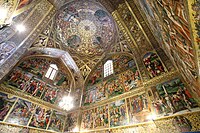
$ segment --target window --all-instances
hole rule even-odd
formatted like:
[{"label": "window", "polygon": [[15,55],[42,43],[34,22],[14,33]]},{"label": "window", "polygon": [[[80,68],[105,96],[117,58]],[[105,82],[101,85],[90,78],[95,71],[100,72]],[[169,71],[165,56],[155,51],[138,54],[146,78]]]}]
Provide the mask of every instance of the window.
[{"label": "window", "polygon": [[113,68],[113,61],[111,60],[107,60],[107,61],[104,65],[104,77],[106,77],[114,73]]},{"label": "window", "polygon": [[45,76],[45,77],[51,79],[52,81],[55,77],[57,73],[58,69],[57,65],[53,64],[51,64]]}]

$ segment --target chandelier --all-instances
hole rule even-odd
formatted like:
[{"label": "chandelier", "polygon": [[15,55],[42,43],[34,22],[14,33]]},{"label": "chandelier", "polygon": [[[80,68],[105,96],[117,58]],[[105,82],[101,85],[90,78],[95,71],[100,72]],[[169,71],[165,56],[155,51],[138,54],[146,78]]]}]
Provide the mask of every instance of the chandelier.
[{"label": "chandelier", "polygon": [[59,106],[63,109],[68,111],[69,110],[73,108],[74,107],[73,102],[73,98],[72,97],[68,95],[69,96],[64,96],[60,102],[59,101]]}]

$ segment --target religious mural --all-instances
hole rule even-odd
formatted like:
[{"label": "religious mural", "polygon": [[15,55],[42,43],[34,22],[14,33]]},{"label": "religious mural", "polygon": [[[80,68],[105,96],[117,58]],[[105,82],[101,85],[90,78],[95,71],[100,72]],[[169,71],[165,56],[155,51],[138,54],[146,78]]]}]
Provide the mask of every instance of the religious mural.
[{"label": "religious mural", "polygon": [[127,103],[129,114],[129,124],[134,124],[142,122],[144,122],[148,121],[148,116],[151,115],[150,109],[150,105],[148,101],[147,96],[144,92],[143,94],[134,96],[127,99]]},{"label": "religious mural", "polygon": [[145,54],[143,58],[143,61],[146,68],[151,79],[152,78],[158,76],[164,73],[165,71],[165,70],[162,63],[157,54],[153,53],[154,52],[150,52],[146,54]]},{"label": "religious mural", "polygon": [[33,73],[33,74],[38,76],[38,78],[42,78],[45,74],[50,64],[54,63],[53,62],[49,60],[40,58],[32,58],[34,59],[29,59],[25,60],[19,64],[19,67],[23,69],[23,70],[28,72]]},{"label": "religious mural", "polygon": [[13,53],[14,53],[14,52],[16,48],[17,47],[15,43],[10,41],[7,41],[0,43],[0,67],[6,59]]},{"label": "religious mural", "polygon": [[6,122],[14,124],[22,125],[26,126],[27,125],[34,110],[34,105],[31,103],[27,101],[20,99],[19,99],[15,105],[14,106],[14,107],[6,120]]},{"label": "religious mural", "polygon": [[131,57],[122,55],[117,55],[119,56],[115,56],[111,59],[113,60],[114,73],[117,74],[118,74],[128,69],[133,68],[137,69],[135,61]]},{"label": "religious mural", "polygon": [[128,124],[127,117],[126,105],[125,100],[120,100],[116,101],[112,103],[109,105],[110,121],[110,127],[112,127],[126,125]]},{"label": "religious mural", "polygon": [[48,124],[50,121],[51,110],[43,107],[37,106],[34,111],[31,121],[29,124],[29,126],[39,128],[46,129]]},{"label": "religious mural", "polygon": [[59,89],[53,86],[49,85],[47,85],[44,93],[43,94],[42,99],[47,102],[49,102],[53,104],[54,104],[57,98],[58,93]]},{"label": "religious mural", "polygon": [[23,81],[21,85],[23,87],[24,85],[23,91],[24,91],[30,95],[36,97],[40,98],[42,94],[45,89],[45,85],[47,85],[42,81],[34,77],[33,77],[27,82],[26,83],[25,87]]},{"label": "religious mural", "polygon": [[123,82],[122,79],[119,78],[119,77],[116,77],[112,78],[106,81],[104,85],[104,87],[108,96],[108,97],[112,97],[123,93],[124,92],[123,85],[122,87]]},{"label": "religious mural", "polygon": [[[63,112],[59,112],[55,110],[47,109],[49,108],[39,106],[28,101],[20,98],[17,99],[17,98],[7,94],[3,93],[0,92],[1,107],[0,108],[0,121],[4,121],[9,124],[12,124],[20,126],[24,126],[33,127],[41,129],[44,129],[53,131],[62,132],[67,126],[64,127],[64,125],[66,118]],[[76,126],[77,126],[78,113],[71,115],[70,127],[67,128],[72,128]]]},{"label": "religious mural", "polygon": [[0,107],[0,121],[3,121],[5,117],[15,102],[16,101],[16,97],[15,97],[11,95],[5,94],[0,92],[0,104],[1,102]]},{"label": "religious mural", "polygon": [[125,71],[127,72],[122,73],[121,77],[123,80],[124,88],[125,92],[127,92],[133,89],[142,85],[141,79],[139,73],[140,72],[136,69],[132,68],[132,69]]},{"label": "religious mural", "polygon": [[122,94],[122,93],[130,91],[142,85],[141,77],[139,71],[135,62],[131,57],[124,55],[116,55],[111,58],[113,61],[113,63],[114,75],[113,75],[109,77],[103,78],[103,66],[102,64],[98,65],[96,69],[90,74],[87,82],[86,89],[84,96],[83,104],[86,105],[107,99],[108,98]]},{"label": "religious mural", "polygon": [[162,35],[161,27],[157,21],[159,18],[158,18],[159,16],[153,12],[152,8],[150,7],[152,6],[154,9],[153,5],[149,5],[151,4],[150,0],[142,0],[138,1],[141,7],[141,8],[144,12],[146,16],[152,30],[159,42],[162,43],[162,37],[161,33]]},{"label": "religious mural", "polygon": [[82,113],[82,119],[81,128],[82,130],[93,129],[94,121],[94,111],[92,108],[91,110],[87,110],[83,112]]},{"label": "religious mural", "polygon": [[93,85],[100,82],[102,80],[103,74],[103,66],[101,62],[95,69],[92,73],[92,74],[89,79],[88,84],[89,85]]},{"label": "religious mural", "polygon": [[47,73],[48,68],[52,63],[55,64],[55,62],[51,60],[43,58],[31,58],[27,59],[26,59],[20,63],[17,67],[15,67],[12,71],[5,79],[1,85],[1,86],[5,88],[6,87],[13,89],[43,100],[52,104],[58,103],[61,98],[60,96],[63,94],[68,94],[70,87],[70,81],[67,74],[62,70],[58,70],[55,79],[50,82],[49,79],[45,78],[45,74]]},{"label": "religious mural", "polygon": [[110,48],[111,43],[115,42],[114,41],[115,25],[110,15],[99,3],[90,0],[86,0],[84,1],[80,1],[70,2],[63,8],[59,11],[56,17],[56,24],[57,22],[56,29],[59,40],[61,40],[69,50],[77,54],[88,56],[96,55],[100,55],[106,50]]},{"label": "religious mural", "polygon": [[79,113],[77,112],[72,112],[74,113],[67,114],[66,122],[64,128],[64,133],[70,132],[74,130],[76,128],[78,121]]},{"label": "religious mural", "polygon": [[190,119],[189,121],[186,117],[182,116],[175,116],[173,119],[172,123],[176,128],[180,130],[180,132],[190,132],[192,128],[192,123],[191,125]]},{"label": "religious mural", "polygon": [[48,128],[48,130],[54,130],[52,131],[62,132],[63,130],[64,125],[65,117],[63,114],[63,113],[57,111],[53,111],[52,115],[51,116],[50,124]]},{"label": "religious mural", "polygon": [[[182,0],[173,0],[169,1],[165,0],[141,0],[140,3],[142,8],[146,14],[147,18],[151,18],[152,21],[154,18],[154,20],[158,25],[158,29],[161,29],[161,35],[162,40],[161,45],[165,50],[166,54],[170,57],[174,64],[180,69],[181,69],[182,74],[198,89],[196,81],[197,75],[196,71],[195,58],[195,54],[192,43],[191,34],[189,27],[189,23],[188,21],[189,19],[187,15],[187,8],[185,4]],[[198,10],[198,6],[193,5],[194,9],[194,10]],[[156,32],[159,33],[160,35],[160,32]],[[151,21],[149,22],[152,23]],[[152,25],[151,28],[153,27]]]},{"label": "religious mural", "polygon": [[28,83],[28,82],[32,77],[32,75],[28,73],[24,72],[20,69],[16,68],[17,69],[14,69],[12,73],[9,75],[8,76],[4,83],[9,87],[13,88],[14,89],[18,89],[24,91],[25,88],[27,83]]},{"label": "religious mural", "polygon": [[103,106],[99,107],[98,107],[94,109],[94,128],[107,128],[109,125],[108,120],[109,122],[108,113],[108,105]]},{"label": "religious mural", "polygon": [[104,90],[103,84],[100,83],[100,84],[95,85],[91,87],[88,87],[88,89],[85,94],[84,97],[84,104],[87,105],[91,103],[93,103],[103,100],[107,98],[105,88]]},{"label": "religious mural", "polygon": [[190,92],[184,84],[180,79],[176,79],[157,85],[154,89],[154,86],[151,91],[148,92],[149,95],[152,102],[153,111],[159,116],[165,116],[182,113],[186,112],[190,112],[196,109],[194,108],[199,106],[197,104],[195,101]]}]

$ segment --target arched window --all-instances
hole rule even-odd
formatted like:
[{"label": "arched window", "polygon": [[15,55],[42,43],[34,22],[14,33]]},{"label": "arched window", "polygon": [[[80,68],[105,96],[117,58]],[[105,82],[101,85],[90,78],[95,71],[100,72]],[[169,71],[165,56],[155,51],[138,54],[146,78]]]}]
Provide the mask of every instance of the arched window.
[{"label": "arched window", "polygon": [[50,79],[53,80],[56,76],[58,69],[57,65],[55,64],[51,64],[45,76],[45,77]]},{"label": "arched window", "polygon": [[114,73],[113,68],[113,61],[111,60],[107,60],[105,64],[104,65],[104,77],[106,77]]}]

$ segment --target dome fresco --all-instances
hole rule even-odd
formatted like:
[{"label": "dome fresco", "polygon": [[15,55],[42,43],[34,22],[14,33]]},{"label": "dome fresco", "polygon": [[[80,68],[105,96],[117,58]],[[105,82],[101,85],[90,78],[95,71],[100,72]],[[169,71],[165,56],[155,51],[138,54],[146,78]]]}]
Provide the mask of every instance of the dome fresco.
[{"label": "dome fresco", "polygon": [[76,51],[77,54],[90,56],[97,55],[101,55],[104,51],[109,49],[111,45],[114,41],[115,25],[110,14],[97,2],[89,0],[77,0],[79,1],[69,3],[62,7],[60,11],[58,13],[56,17],[56,21],[57,25],[56,27],[57,33],[58,38],[61,40],[64,45],[64,47],[69,49],[71,52]]}]

